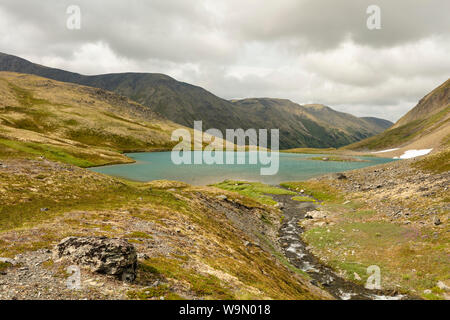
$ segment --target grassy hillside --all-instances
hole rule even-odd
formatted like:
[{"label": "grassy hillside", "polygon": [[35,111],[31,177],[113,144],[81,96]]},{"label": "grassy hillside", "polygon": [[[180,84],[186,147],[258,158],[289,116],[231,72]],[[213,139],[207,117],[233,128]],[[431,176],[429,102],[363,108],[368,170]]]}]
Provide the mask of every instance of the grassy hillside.
[{"label": "grassy hillside", "polygon": [[30,75],[4,72],[0,72],[0,147],[0,158],[17,157],[34,157],[43,156],[49,159],[71,163],[83,167],[131,161],[121,153],[132,151],[151,151],[169,149],[175,144],[170,139],[171,131],[180,126],[162,118],[148,109],[124,97],[99,89],[54,81]]},{"label": "grassy hillside", "polygon": [[393,124],[391,121],[374,117],[360,117],[367,122],[371,123],[376,126],[377,126],[382,129],[385,130],[391,127]]},{"label": "grassy hillside", "polygon": [[38,65],[17,57],[0,53],[0,70],[33,74],[52,79],[100,88],[121,94],[145,106],[170,120],[188,127],[192,127],[194,120],[202,120],[205,128],[216,128],[222,131],[235,128],[268,128],[280,128],[280,147],[284,149],[298,147],[338,147],[355,142],[383,131],[385,127],[381,125],[327,108],[325,113],[313,109],[300,106],[287,100],[269,99],[249,99],[231,102],[220,98],[200,87],[178,81],[166,75],[147,73],[127,73],[86,76],[61,70]]},{"label": "grassy hillside", "polygon": [[444,286],[450,285],[448,255],[450,248],[448,193],[447,187],[449,176],[450,153],[447,149],[441,152],[421,158],[391,162],[386,164],[346,172],[347,179],[337,179],[327,176],[300,182],[289,182],[282,185],[293,190],[303,189],[305,194],[320,200],[321,204],[317,209],[315,218],[301,220],[300,224],[305,231],[302,236],[314,254],[327,264],[333,267],[346,278],[361,284],[365,283],[368,274],[366,268],[371,265],[378,265],[381,270],[381,285],[385,288],[391,288],[400,292],[407,292],[426,299],[449,299],[449,291]]},{"label": "grassy hillside", "polygon": [[335,128],[340,128],[350,135],[365,134],[372,134],[372,132],[381,132],[393,125],[393,123],[387,120],[373,117],[363,117],[359,118],[347,113],[339,112],[327,106],[319,104],[306,104],[304,106],[309,114],[315,117],[315,120],[327,126]]},{"label": "grassy hillside", "polygon": [[373,135],[384,130],[384,126],[375,125],[360,118],[355,117],[349,114],[338,112],[328,107],[322,106],[320,108],[315,105],[307,105],[303,106],[286,99],[258,98],[234,100],[233,103],[242,113],[250,115],[253,127],[257,127],[279,128],[281,137],[280,142],[281,148],[286,149],[293,146],[298,147],[312,147],[319,148],[338,147],[352,143]]},{"label": "grassy hillside", "polygon": [[[1,299],[132,299],[260,299],[317,299],[330,297],[318,288],[309,284],[309,280],[278,259],[280,249],[275,246],[269,247],[262,242],[273,243],[282,216],[279,210],[234,193],[209,187],[195,188],[179,182],[159,181],[148,183],[133,183],[95,173],[70,165],[43,160],[3,159],[0,169],[0,257],[13,257],[21,253],[20,267],[3,264]],[[125,283],[116,279],[93,273],[86,269],[82,269],[82,285],[80,290],[67,290],[65,264],[52,258],[51,254],[40,249],[52,249],[59,241],[68,236],[102,236],[125,239],[134,245],[139,255],[138,277],[134,283]],[[27,268],[27,277],[21,277],[20,292],[14,293],[18,286],[15,278],[22,268]],[[217,197],[226,194],[227,200]]]},{"label": "grassy hillside", "polygon": [[389,129],[377,135],[345,147],[343,149],[360,150],[379,150],[391,148],[398,148],[410,146],[412,147],[420,146],[424,148],[440,148],[444,143],[445,138],[450,134],[450,80],[447,81],[424,97],[417,105]]},{"label": "grassy hillside", "polygon": [[400,119],[397,122],[394,126],[394,128],[399,127],[405,125],[414,121],[421,120],[428,118],[450,107],[450,79],[449,79],[421,99],[418,104]]},{"label": "grassy hillside", "polygon": [[[281,250],[275,239],[282,220],[281,212],[270,203],[265,204],[235,193],[210,187],[192,187],[180,182],[158,181],[147,183],[136,183],[95,173],[79,167],[129,161],[121,152],[132,150],[153,150],[170,147],[170,133],[177,125],[164,119],[140,105],[116,94],[99,89],[54,81],[30,75],[0,72],[0,195],[0,257],[17,257],[18,265],[0,264],[2,282],[1,299],[177,299],[327,299],[329,295],[309,283],[309,279],[282,259]],[[67,290],[66,264],[53,260],[50,250],[66,236],[94,236],[125,239],[134,245],[140,256],[137,280],[131,284],[82,269],[82,288],[78,290]],[[16,281],[18,275],[21,279],[20,291]],[[25,268],[27,277],[21,277]]]}]

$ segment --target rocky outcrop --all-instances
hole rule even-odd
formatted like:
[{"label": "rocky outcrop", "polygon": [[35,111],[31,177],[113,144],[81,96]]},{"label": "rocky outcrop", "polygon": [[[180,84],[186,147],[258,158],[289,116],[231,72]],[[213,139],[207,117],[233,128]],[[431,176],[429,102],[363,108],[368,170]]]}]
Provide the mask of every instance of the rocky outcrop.
[{"label": "rocky outcrop", "polygon": [[323,211],[319,211],[313,210],[315,211],[309,211],[305,214],[305,218],[308,219],[322,219],[327,217],[327,213]]},{"label": "rocky outcrop", "polygon": [[122,239],[117,239],[102,237],[69,237],[62,240],[54,249],[54,255],[56,259],[66,259],[80,266],[88,267],[91,271],[100,273],[118,276],[123,280],[132,281],[136,278],[137,260],[137,254],[133,245]]}]

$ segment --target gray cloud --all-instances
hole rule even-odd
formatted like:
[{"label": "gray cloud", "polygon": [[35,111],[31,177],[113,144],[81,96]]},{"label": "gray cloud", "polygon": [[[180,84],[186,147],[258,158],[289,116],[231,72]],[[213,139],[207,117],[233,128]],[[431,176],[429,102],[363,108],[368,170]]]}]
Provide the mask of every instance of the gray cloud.
[{"label": "gray cloud", "polygon": [[[225,98],[239,98],[257,96],[287,98],[300,103],[323,103],[344,111],[363,116],[378,116],[395,120],[415,105],[419,98],[448,78],[450,67],[448,55],[450,51],[450,2],[446,0],[339,0],[279,0],[275,1],[235,0],[212,1],[208,0],[96,1],[80,0],[75,3],[71,0],[33,1],[2,0],[0,4],[0,51],[18,55],[43,64],[88,74],[133,71],[166,73],[180,80],[200,85]],[[381,7],[382,30],[371,31],[366,28],[366,8],[370,3]],[[72,4],[80,5],[82,13],[82,29],[74,31],[66,28],[66,8]]]}]

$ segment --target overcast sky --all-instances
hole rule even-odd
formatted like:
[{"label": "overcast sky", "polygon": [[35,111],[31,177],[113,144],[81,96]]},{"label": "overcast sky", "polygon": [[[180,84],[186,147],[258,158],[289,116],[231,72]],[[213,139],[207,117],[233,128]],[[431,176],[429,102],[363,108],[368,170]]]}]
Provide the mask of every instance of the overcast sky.
[{"label": "overcast sky", "polygon": [[[320,103],[360,116],[376,116],[394,121],[414,106],[420,98],[450,77],[450,0],[265,0],[162,0],[136,1],[50,0],[42,1],[0,0],[0,51],[20,56],[40,64],[86,74],[93,74],[130,71],[143,72],[161,72],[180,80],[201,86],[223,98],[267,97],[286,98],[298,103]],[[369,30],[366,25],[368,6],[374,4],[381,8],[381,30]],[[66,11],[69,5],[78,5],[81,10],[81,29],[69,30],[65,24],[69,16]]]}]

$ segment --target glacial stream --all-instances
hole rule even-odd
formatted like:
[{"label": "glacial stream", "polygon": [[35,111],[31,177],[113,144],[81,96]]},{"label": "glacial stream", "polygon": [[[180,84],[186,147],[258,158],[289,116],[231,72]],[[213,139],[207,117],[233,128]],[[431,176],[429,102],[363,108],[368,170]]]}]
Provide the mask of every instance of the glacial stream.
[{"label": "glacial stream", "polygon": [[344,279],[336,274],[331,268],[324,265],[307,249],[307,245],[302,241],[300,236],[303,231],[298,222],[305,218],[306,213],[314,209],[316,205],[312,202],[299,202],[291,199],[293,195],[271,195],[275,201],[283,204],[282,209],[284,217],[284,221],[279,231],[279,240],[283,249],[285,257],[289,260],[292,265],[308,274],[311,278],[314,285],[320,286],[337,299],[346,300],[393,300],[414,299],[413,297],[383,290],[370,290],[365,287]]}]

